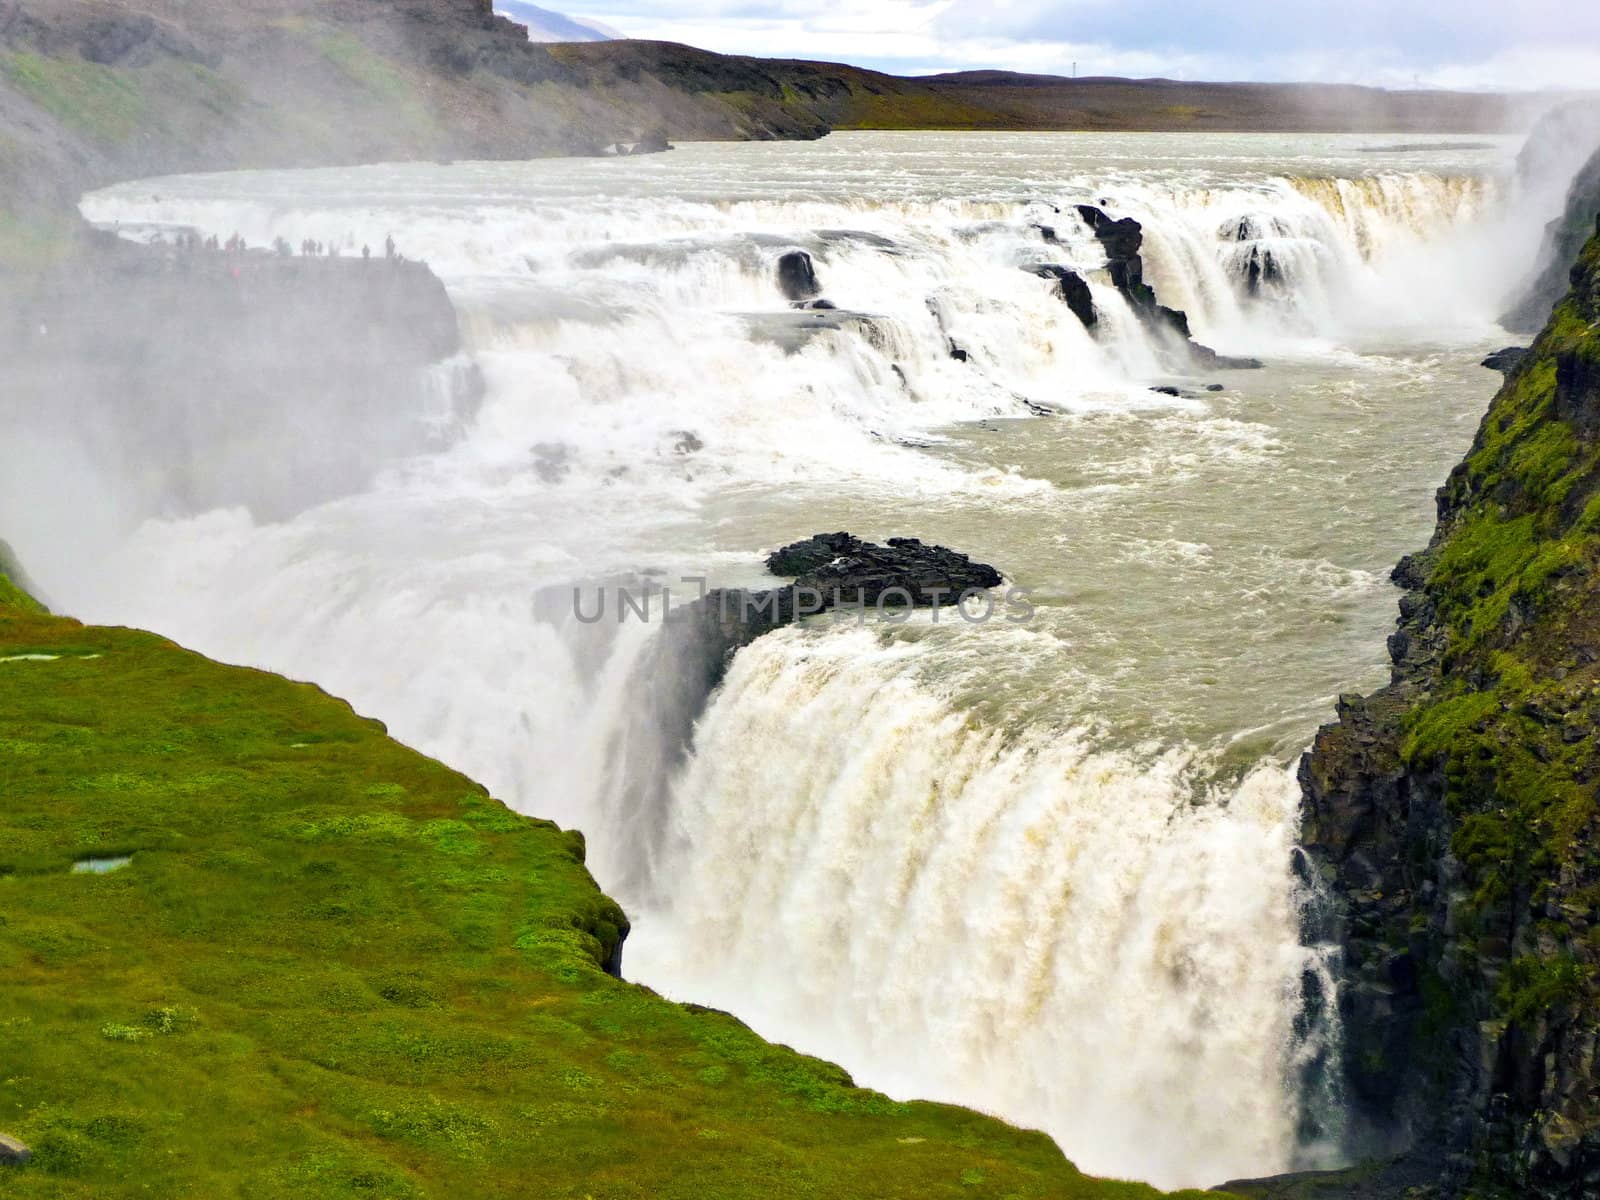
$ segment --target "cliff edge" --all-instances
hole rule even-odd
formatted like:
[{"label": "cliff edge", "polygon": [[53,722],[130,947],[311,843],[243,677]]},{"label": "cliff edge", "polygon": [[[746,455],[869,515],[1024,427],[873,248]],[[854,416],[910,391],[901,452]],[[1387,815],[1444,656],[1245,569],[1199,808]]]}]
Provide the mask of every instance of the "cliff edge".
[{"label": "cliff edge", "polygon": [[1369,697],[1341,697],[1338,722],[1323,728],[1301,766],[1307,862],[1334,895],[1328,936],[1344,945],[1344,1085],[1353,1111],[1352,1150],[1378,1156],[1401,1151],[1438,1164],[1432,1194],[1575,1200],[1600,1194],[1600,618],[1600,234],[1597,230],[1570,272],[1571,290],[1489,407],[1469,454],[1438,494],[1438,526],[1428,549],[1401,562],[1394,577],[1405,589],[1398,628],[1390,640],[1392,683]]}]

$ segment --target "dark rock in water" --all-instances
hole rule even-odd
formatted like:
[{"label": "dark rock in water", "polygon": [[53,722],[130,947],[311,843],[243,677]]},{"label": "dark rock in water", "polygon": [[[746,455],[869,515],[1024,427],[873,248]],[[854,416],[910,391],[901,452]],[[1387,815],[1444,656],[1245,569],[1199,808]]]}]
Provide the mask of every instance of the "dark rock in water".
[{"label": "dark rock in water", "polygon": [[1506,374],[1512,373],[1528,354],[1530,350],[1526,347],[1511,346],[1494,352],[1481,361],[1481,366]]},{"label": "dark rock in water", "polygon": [[666,131],[661,128],[656,128],[643,135],[633,148],[634,155],[664,152],[674,149],[668,139]]},{"label": "dark rock in water", "polygon": [[[952,604],[965,591],[985,589],[999,585],[1003,579],[995,568],[943,547],[926,545],[915,538],[892,538],[883,546],[859,541],[846,533],[818,535],[775,552],[768,560],[769,569],[775,561],[786,573],[796,565],[805,564],[796,581],[797,588],[822,593],[824,608],[842,604],[876,604],[885,599],[902,605]],[[823,562],[824,551],[835,551]]]},{"label": "dark rock in water", "polygon": [[794,307],[783,311],[738,314],[745,323],[752,338],[779,346],[786,353],[796,353],[817,336],[826,332],[852,332],[869,336],[878,318],[872,314],[832,308]]},{"label": "dark rock in water", "polygon": [[1218,383],[1206,384],[1205,390],[1208,392],[1221,392],[1226,390],[1225,385]]},{"label": "dark rock in water", "polygon": [[1190,354],[1195,365],[1204,368],[1227,370],[1248,370],[1263,369],[1264,363],[1255,357],[1223,355],[1200,343],[1190,342],[1189,347]]},{"label": "dark rock in water", "polygon": [[1149,390],[1152,392],[1175,397],[1183,395],[1180,389],[1174,386],[1168,385],[1153,386]]},{"label": "dark rock in water", "polygon": [[674,615],[674,624],[686,628],[686,635],[667,642],[674,659],[673,678],[687,678],[707,695],[719,680],[732,653],[766,633],[836,607],[872,605],[887,609],[911,606],[955,606],[966,593],[988,589],[1003,582],[999,572],[960,553],[909,538],[890,538],[885,546],[867,543],[843,531],[816,535],[773,552],[766,561],[773,574],[796,577],[794,584],[770,589],[713,589]]},{"label": "dark rock in water", "polygon": [[1153,289],[1144,282],[1142,259],[1139,252],[1143,241],[1142,226],[1133,218],[1112,219],[1102,209],[1089,205],[1077,205],[1077,211],[1100,242],[1107,256],[1107,271],[1113,284],[1147,327],[1173,337],[1182,343],[1187,366],[1209,369],[1255,369],[1264,365],[1257,359],[1224,356],[1193,340],[1186,312],[1159,304]]},{"label": "dark rock in water", "polygon": [[1075,209],[1103,246],[1109,260],[1131,260],[1139,255],[1143,242],[1142,225],[1134,218],[1112,219],[1102,209],[1081,203]]},{"label": "dark rock in water", "polygon": [[32,1157],[32,1150],[20,1141],[4,1133],[0,1133],[0,1166],[19,1166],[28,1163]]},{"label": "dark rock in water", "polygon": [[1056,264],[1037,264],[1026,269],[1038,276],[1055,280],[1057,285],[1057,294],[1088,329],[1093,330],[1098,324],[1099,318],[1087,283],[1075,270]]},{"label": "dark rock in water", "polygon": [[845,531],[834,533],[822,533],[778,549],[767,557],[765,564],[770,573],[778,576],[795,577],[817,569],[836,558],[855,552],[863,545],[862,541]]},{"label": "dark rock in water", "polygon": [[1252,296],[1258,296],[1264,284],[1274,284],[1282,282],[1284,275],[1273,251],[1259,246],[1253,246],[1243,264],[1247,293]]},{"label": "dark rock in water", "polygon": [[820,294],[821,289],[817,279],[811,255],[804,250],[793,250],[782,254],[777,263],[777,280],[779,288],[787,299],[794,304],[814,299]]},{"label": "dark rock in water", "polygon": [[949,354],[950,358],[956,361],[963,362],[969,361],[970,356],[968,351],[952,340],[949,344]]},{"label": "dark rock in water", "polygon": [[838,305],[831,301],[824,298],[795,303],[791,306],[799,310],[820,311],[838,311]]},{"label": "dark rock in water", "polygon": [[1040,233],[1041,237],[1046,243],[1053,244],[1059,244],[1059,239],[1056,231],[1053,227],[1041,224],[1033,224],[1031,227]]}]

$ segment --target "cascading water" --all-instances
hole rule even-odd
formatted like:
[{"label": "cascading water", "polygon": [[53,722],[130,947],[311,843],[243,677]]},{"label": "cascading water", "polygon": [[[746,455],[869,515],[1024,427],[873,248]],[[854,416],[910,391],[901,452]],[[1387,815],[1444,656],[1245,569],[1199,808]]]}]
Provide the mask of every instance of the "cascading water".
[{"label": "cascading water", "polygon": [[[1525,235],[1499,223],[1509,147],[1369,151],[1358,138],[860,134],[804,145],[693,146],[645,160],[391,167],[152,180],[87,197],[86,214],[131,235],[171,229],[380,249],[387,235],[446,279],[486,394],[448,450],[393,463],[367,490],[271,523],[238,508],[177,516],[136,511],[112,490],[100,504],[123,519],[95,568],[69,568],[30,493],[0,491],[0,526],[58,604],[82,617],[153,626],[209,653],[312,678],[529,811],[586,829],[595,873],[631,910],[627,973],[683,998],[716,1004],[894,1094],[970,1103],[1048,1130],[1085,1169],[1193,1185],[1315,1161],[1297,1074],[1337,1050],[1325,1022],[1306,1027],[1302,999],[1328,986],[1318,954],[1299,945],[1292,759],[1338,692],[1380,679],[1389,562],[1425,537],[1432,487],[1465,445],[1493,380],[1474,368]],[[577,619],[572,588],[760,584],[759,549],[832,528],[937,539],[995,563],[1031,595],[1032,621],[836,625],[829,617],[761,639],[738,654],[721,689],[660,675],[662,624]],[[1080,202],[1143,222],[1147,278],[1211,346],[1268,360],[1267,369],[1172,381],[1147,330],[1100,273],[1104,252],[1072,210]],[[808,250],[835,312],[790,310],[772,280],[779,254]],[[1030,268],[1048,262],[1082,270],[1102,320],[1092,335]]]}]

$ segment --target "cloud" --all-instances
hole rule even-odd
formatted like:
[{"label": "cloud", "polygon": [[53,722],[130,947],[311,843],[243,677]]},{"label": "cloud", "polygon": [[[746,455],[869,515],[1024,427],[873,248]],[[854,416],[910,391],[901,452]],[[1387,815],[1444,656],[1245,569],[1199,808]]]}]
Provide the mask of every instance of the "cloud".
[{"label": "cloud", "polygon": [[1600,75],[1600,6],[1580,0],[1522,0],[1513,8],[1499,0],[1007,0],[567,0],[566,11],[609,23],[630,36],[674,40],[725,52],[844,61],[905,73],[988,67],[1069,74],[1075,61],[1083,74],[1161,75],[1194,79],[1309,80],[1445,87],[1592,87]]}]

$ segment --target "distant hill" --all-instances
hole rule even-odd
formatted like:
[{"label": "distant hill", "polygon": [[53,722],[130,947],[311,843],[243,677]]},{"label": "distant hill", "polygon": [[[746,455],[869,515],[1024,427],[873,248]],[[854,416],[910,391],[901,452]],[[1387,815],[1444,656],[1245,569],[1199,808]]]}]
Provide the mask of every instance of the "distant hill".
[{"label": "distant hill", "polygon": [[574,18],[561,13],[539,7],[524,0],[495,0],[495,12],[527,28],[529,40],[537,42],[582,42],[614,40],[623,37],[620,33],[601,23],[582,18]]},{"label": "distant hill", "polygon": [[[0,209],[69,202],[85,189],[119,179],[183,171],[420,159],[509,158],[598,153],[608,144],[662,134],[676,140],[803,139],[847,129],[1318,131],[1476,133],[1524,129],[1551,98],[1286,84],[1210,84],[1166,80],[1072,79],[989,71],[923,78],[899,77],[839,64],[721,55],[677,44],[636,40],[530,41],[527,27],[495,12],[493,0],[123,0],[50,0],[48,5],[0,0]],[[500,0],[524,19],[598,40],[602,32],[517,0]]]}]

